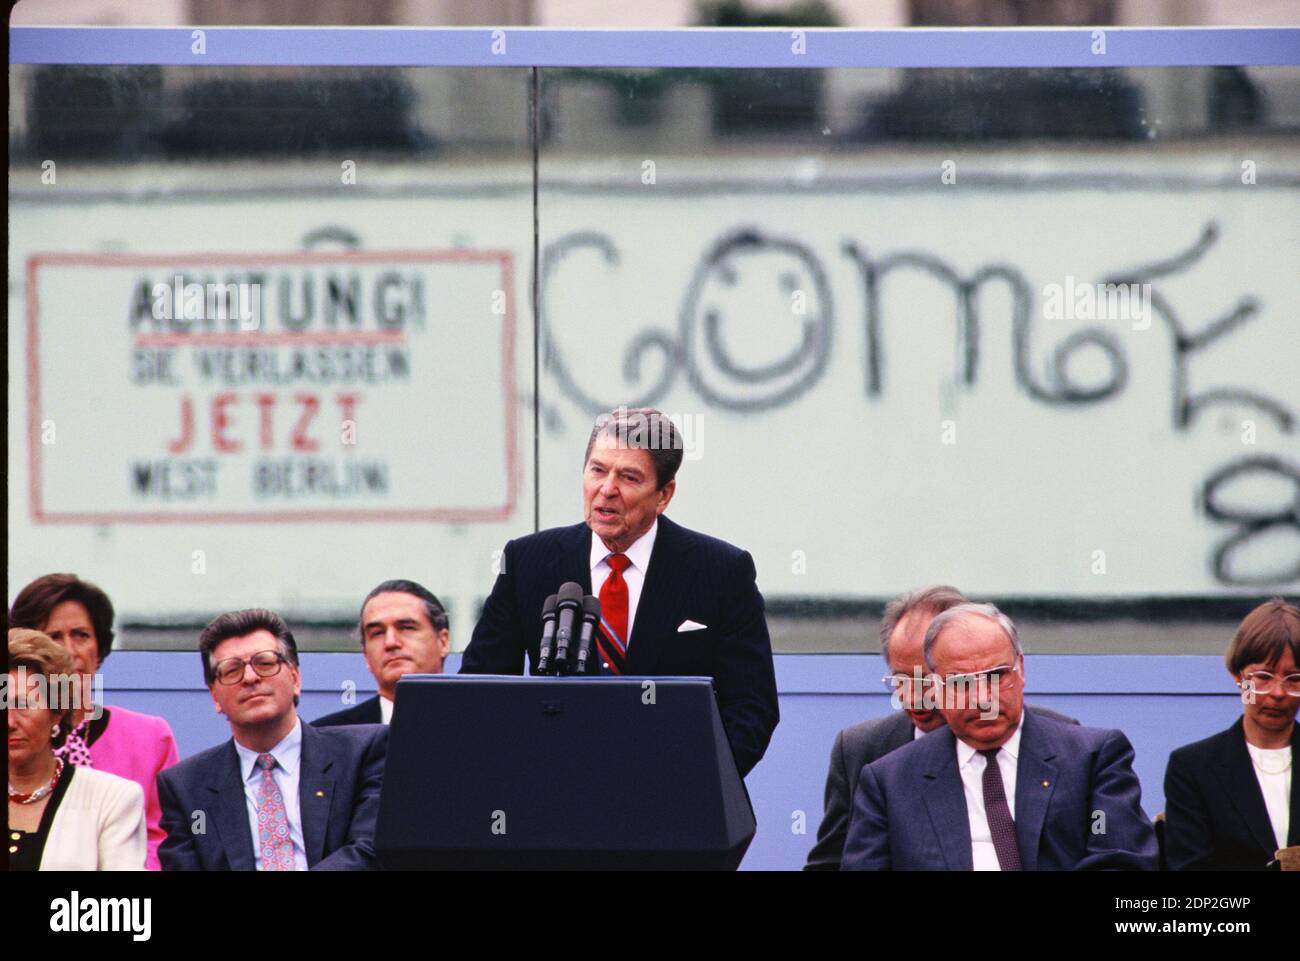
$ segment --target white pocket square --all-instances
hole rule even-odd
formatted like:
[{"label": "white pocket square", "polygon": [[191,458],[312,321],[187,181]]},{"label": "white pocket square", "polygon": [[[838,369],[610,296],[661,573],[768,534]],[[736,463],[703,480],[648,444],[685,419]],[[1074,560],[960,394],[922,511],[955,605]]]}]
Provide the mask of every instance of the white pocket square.
[{"label": "white pocket square", "polygon": [[707,629],[707,625],[703,624],[687,619],[677,629],[678,633]]}]

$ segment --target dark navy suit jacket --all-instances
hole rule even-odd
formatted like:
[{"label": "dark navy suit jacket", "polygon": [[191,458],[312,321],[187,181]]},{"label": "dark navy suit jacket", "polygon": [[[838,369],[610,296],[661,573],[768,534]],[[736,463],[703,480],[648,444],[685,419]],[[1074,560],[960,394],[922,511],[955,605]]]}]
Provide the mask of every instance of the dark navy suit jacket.
[{"label": "dark navy suit jacket", "polygon": [[[310,870],[367,870],[377,867],[373,842],[389,730],[381,725],[317,728],[303,723],[299,793],[303,837]],[[163,870],[255,870],[254,850],[238,756],[232,739],[178,763],[157,775],[162,812],[161,825],[168,835],[158,850]],[[195,813],[204,812],[203,822],[195,822]],[[195,832],[195,823],[202,823],[203,831]]]},{"label": "dark navy suit jacket", "polygon": [[[1132,767],[1134,751],[1122,731],[1082,727],[1026,711],[1022,727],[1017,770],[1014,817],[1024,870],[1158,869],[1158,851],[1153,827],[1140,807],[1140,785]],[[843,870],[971,870],[973,866],[968,815],[953,732],[946,725],[861,768],[841,866]]]},{"label": "dark navy suit jacket", "polygon": [[[753,560],[748,553],[720,540],[686,529],[661,515],[629,642],[626,676],[707,676],[713,679],[720,714],[740,775],[746,775],[762,757],[780,717],[771,648]],[[542,629],[540,615],[545,598],[566,582],[575,582],[591,593],[590,560],[591,530],[584,524],[546,530],[507,543],[501,570],[462,658],[461,674],[521,674],[537,658]],[[681,632],[677,630],[688,618],[706,629]],[[597,656],[588,661],[589,672],[598,671]]]},{"label": "dark navy suit jacket", "polygon": [[[839,870],[859,775],[865,765],[915,740],[915,727],[905,711],[894,711],[889,715],[852,725],[839,731],[833,746],[824,795],[825,803],[824,816],[818,831],[817,842],[809,854],[805,870]],[[1024,710],[1078,725],[1077,720],[1044,707],[1026,704]]]},{"label": "dark navy suit jacket", "polygon": [[321,717],[311,722],[314,727],[326,727],[365,724],[383,724],[379,695],[339,711]]},{"label": "dark navy suit jacket", "polygon": [[[1175,750],[1170,757],[1165,775],[1167,860],[1170,870],[1262,870],[1271,861],[1278,846],[1264,799],[1246,744],[1241,717],[1228,730]],[[1287,845],[1300,845],[1300,767],[1293,764]],[[1292,759],[1300,759],[1300,724],[1293,729],[1291,744]]]}]

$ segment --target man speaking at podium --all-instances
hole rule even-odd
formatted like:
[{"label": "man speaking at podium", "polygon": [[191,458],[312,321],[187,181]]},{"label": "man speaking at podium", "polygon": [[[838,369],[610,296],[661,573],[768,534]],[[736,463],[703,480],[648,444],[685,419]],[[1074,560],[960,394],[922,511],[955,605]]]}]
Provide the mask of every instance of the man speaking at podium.
[{"label": "man speaking at podium", "polygon": [[720,714],[740,775],[745,776],[762,758],[779,717],[771,647],[753,561],[749,553],[720,540],[687,529],[662,516],[673,496],[683,455],[682,438],[669,418],[655,409],[619,409],[598,419],[588,442],[583,475],[584,523],[541,531],[507,543],[498,576],[462,659],[461,674],[520,674],[538,658],[544,601],[568,581],[599,597],[602,614],[587,672],[639,676],[707,676],[713,679]]}]

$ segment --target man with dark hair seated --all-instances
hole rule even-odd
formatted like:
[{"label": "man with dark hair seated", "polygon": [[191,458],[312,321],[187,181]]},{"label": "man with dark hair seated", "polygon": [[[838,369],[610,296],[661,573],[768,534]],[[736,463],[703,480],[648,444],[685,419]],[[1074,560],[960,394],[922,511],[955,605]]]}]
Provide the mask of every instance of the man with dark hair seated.
[{"label": "man with dark hair seated", "polygon": [[253,609],[222,614],[205,627],[199,641],[204,677],[218,712],[228,717],[233,739],[185,760],[158,775],[165,839],[158,852],[164,870],[359,870],[377,867],[373,842],[387,742],[387,729],[379,725],[319,729],[302,724],[297,714],[301,683],[295,639],[283,620],[272,611]]},{"label": "man with dark hair seated", "polygon": [[430,674],[442,673],[444,660],[449,650],[449,620],[444,607],[435,595],[414,581],[398,579],[383,582],[372,590],[363,602],[358,624],[358,631],[365,661],[378,686],[377,696],[311,722],[318,727],[357,724],[391,723],[397,683],[407,673]]}]

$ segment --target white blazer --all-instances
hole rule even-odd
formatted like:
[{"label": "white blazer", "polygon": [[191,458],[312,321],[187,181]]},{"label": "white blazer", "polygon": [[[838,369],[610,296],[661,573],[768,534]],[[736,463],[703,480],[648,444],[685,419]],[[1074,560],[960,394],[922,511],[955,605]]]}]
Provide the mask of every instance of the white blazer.
[{"label": "white blazer", "polygon": [[40,871],[71,870],[82,871],[145,870],[147,843],[143,790],[138,783],[106,772],[88,768],[77,768],[53,819],[40,862]]}]

